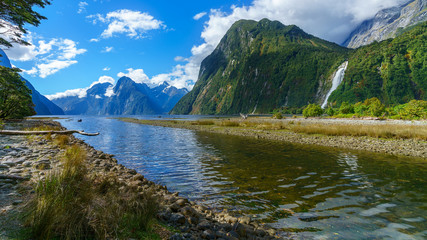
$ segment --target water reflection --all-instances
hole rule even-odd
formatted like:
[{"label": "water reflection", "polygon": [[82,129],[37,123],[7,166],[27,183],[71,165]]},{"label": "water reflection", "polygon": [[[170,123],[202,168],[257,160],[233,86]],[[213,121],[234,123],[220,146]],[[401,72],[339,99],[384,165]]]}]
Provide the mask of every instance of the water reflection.
[{"label": "water reflection", "polygon": [[197,133],[189,130],[147,126],[122,122],[110,119],[95,117],[84,118],[83,123],[61,120],[64,126],[75,129],[83,129],[88,132],[101,131],[101,135],[97,137],[81,137],[97,149],[116,155],[120,163],[137,170],[149,179],[167,186],[171,191],[178,191],[187,197],[210,206],[229,209],[237,214],[248,214],[279,229],[293,232],[292,236],[296,238],[327,239],[331,238],[364,239],[388,238],[393,239],[424,239],[427,235],[427,209],[426,168],[425,163],[376,154],[350,152],[320,147],[294,145],[270,141],[262,141],[222,135]]}]

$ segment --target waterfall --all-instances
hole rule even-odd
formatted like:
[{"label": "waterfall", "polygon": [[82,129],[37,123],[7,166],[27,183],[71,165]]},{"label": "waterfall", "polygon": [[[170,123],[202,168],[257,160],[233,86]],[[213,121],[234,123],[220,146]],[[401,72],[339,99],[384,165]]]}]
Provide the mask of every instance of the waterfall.
[{"label": "waterfall", "polygon": [[328,99],[333,91],[337,89],[337,88],[341,83],[344,78],[346,67],[347,69],[348,61],[347,61],[340,65],[338,69],[335,73],[332,83],[332,87],[331,88],[327,94],[325,99],[321,107],[324,108],[327,106],[328,100]]}]

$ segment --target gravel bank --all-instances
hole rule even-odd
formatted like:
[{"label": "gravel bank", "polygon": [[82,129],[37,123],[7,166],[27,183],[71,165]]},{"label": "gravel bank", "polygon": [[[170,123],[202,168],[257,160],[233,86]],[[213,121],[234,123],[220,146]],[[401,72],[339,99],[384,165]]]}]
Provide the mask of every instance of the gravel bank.
[{"label": "gravel bank", "polygon": [[[97,150],[80,140],[72,137],[70,144],[77,144],[86,150],[88,156],[87,160],[90,170],[98,173],[113,174],[124,188],[132,188],[141,191],[154,191],[160,200],[161,208],[158,214],[158,219],[177,229],[179,233],[167,233],[162,237],[166,239],[273,239],[280,238],[274,229],[261,225],[247,217],[236,218],[226,212],[216,213],[206,206],[201,206],[189,201],[178,194],[169,192],[165,186],[158,185],[146,179],[134,170],[126,168],[110,155]],[[21,228],[19,219],[15,217],[22,209],[32,189],[32,184],[45,177],[49,171],[61,168],[61,157],[65,151],[43,137],[37,136],[28,137],[20,136],[0,136],[0,239],[15,239],[14,233]],[[12,127],[8,125],[9,129],[22,127],[22,125],[30,126],[36,124],[46,124],[46,122],[34,121],[26,121],[21,123],[17,123]],[[51,122],[47,124],[57,124]]]}]

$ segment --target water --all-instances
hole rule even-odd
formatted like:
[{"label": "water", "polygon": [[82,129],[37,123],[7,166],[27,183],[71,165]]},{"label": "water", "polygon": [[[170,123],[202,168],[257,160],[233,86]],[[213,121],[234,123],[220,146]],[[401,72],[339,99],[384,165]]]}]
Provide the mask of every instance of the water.
[{"label": "water", "polygon": [[[76,116],[69,119],[57,120],[70,129],[82,129],[88,132],[101,132],[97,137],[78,136],[99,150],[115,155],[119,162],[127,167],[135,169],[152,181],[166,185],[170,191],[179,191],[181,195],[208,206],[219,209],[226,208],[238,215],[249,215],[278,229],[288,233],[296,239],[425,239],[427,235],[427,168],[424,160],[401,158],[378,154],[340,150],[322,147],[296,145],[279,142],[259,140],[215,134],[199,133],[191,130],[166,128],[128,123],[102,117],[88,117]],[[77,118],[83,118],[82,122],[78,123]]]},{"label": "water", "polygon": [[344,78],[346,69],[348,64],[348,60],[341,65],[340,66],[336,72],[332,82],[332,86],[328,93],[327,94],[325,99],[322,105],[321,106],[322,108],[326,108],[327,106],[328,100],[333,91],[335,91],[341,83]]}]

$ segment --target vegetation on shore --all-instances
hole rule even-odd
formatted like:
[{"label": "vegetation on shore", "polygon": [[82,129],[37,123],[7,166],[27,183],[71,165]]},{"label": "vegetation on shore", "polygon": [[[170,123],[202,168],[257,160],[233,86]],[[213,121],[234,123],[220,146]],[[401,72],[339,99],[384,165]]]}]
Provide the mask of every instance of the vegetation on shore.
[{"label": "vegetation on shore", "polygon": [[351,124],[328,124],[304,122],[289,119],[285,120],[271,120],[264,118],[258,118],[243,120],[237,118],[233,119],[215,119],[191,121],[163,120],[145,120],[129,118],[119,118],[120,120],[128,122],[169,127],[186,128],[200,130],[200,128],[214,130],[224,128],[238,128],[243,131],[247,129],[269,131],[279,131],[284,134],[289,133],[316,134],[331,136],[351,136],[356,137],[365,136],[374,138],[391,139],[408,139],[427,140],[427,125],[416,126],[410,125],[384,124],[357,125]]},{"label": "vegetation on shore", "polygon": [[31,194],[31,199],[25,208],[24,218],[27,228],[26,233],[28,238],[35,239],[105,239],[109,238],[120,239],[130,238],[145,239],[160,239],[153,229],[155,217],[159,207],[158,202],[151,192],[140,192],[133,188],[126,187],[113,175],[90,172],[87,160],[88,156],[84,148],[78,145],[70,145],[70,138],[64,135],[46,137],[65,150],[60,167],[52,171],[34,185],[35,194]]},{"label": "vegetation on shore", "polygon": [[0,119],[22,118],[26,116],[33,115],[35,114],[34,107],[31,96],[31,92],[19,75],[18,72],[19,70],[15,68],[11,69],[6,67],[0,66]]}]

